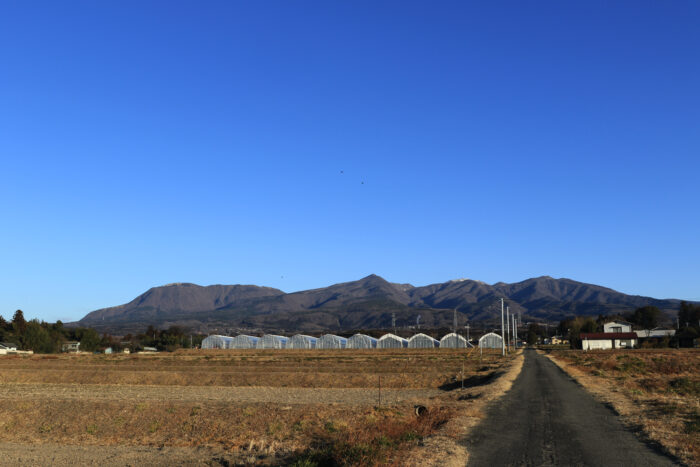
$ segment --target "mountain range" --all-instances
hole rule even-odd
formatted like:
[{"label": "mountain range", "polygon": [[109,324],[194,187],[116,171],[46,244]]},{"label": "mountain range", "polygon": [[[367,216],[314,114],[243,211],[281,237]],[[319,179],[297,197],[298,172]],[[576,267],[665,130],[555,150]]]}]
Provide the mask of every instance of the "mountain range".
[{"label": "mountain range", "polygon": [[251,285],[221,285],[201,286],[189,283],[178,283],[152,288],[127,304],[96,310],[71,325],[92,327],[103,332],[121,333],[142,331],[149,325],[165,328],[175,324],[201,333],[221,329],[254,332],[315,332],[389,328],[394,314],[399,327],[415,324],[420,314],[420,324],[429,327],[452,327],[453,310],[457,309],[459,322],[500,323],[500,299],[504,298],[511,311],[521,314],[523,320],[539,320],[556,321],[575,315],[622,314],[646,305],[656,306],[670,316],[679,309],[680,300],[627,295],[605,287],[546,276],[528,279],[521,282],[488,284],[477,280],[462,279],[418,287],[407,284],[392,283],[374,274],[359,280],[336,284],[323,288],[287,293],[278,289]]}]

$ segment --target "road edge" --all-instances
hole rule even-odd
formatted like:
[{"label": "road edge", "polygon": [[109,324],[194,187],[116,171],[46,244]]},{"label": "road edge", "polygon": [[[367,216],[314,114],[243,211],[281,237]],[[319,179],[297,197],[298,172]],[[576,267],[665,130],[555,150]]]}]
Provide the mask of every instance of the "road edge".
[{"label": "road edge", "polygon": [[517,352],[515,357],[507,364],[504,373],[485,385],[479,387],[482,396],[464,402],[465,405],[457,416],[453,418],[437,433],[423,440],[422,446],[413,449],[409,457],[412,465],[454,467],[466,465],[469,458],[469,453],[462,441],[468,436],[473,428],[480,423],[485,414],[487,406],[504,396],[511,388],[514,382],[521,373],[524,361],[524,354],[522,349]]},{"label": "road edge", "polygon": [[631,402],[626,400],[624,405],[605,390],[601,390],[599,385],[595,384],[595,377],[586,374],[581,370],[561,360],[547,352],[538,349],[537,352],[546,357],[562,371],[570,377],[597,400],[602,403],[610,409],[619,417],[621,422],[625,428],[632,432],[639,441],[662,453],[679,465],[687,465],[672,452],[668,446],[664,444],[664,440],[654,437],[642,426],[635,422],[634,417],[638,415],[628,407]]}]

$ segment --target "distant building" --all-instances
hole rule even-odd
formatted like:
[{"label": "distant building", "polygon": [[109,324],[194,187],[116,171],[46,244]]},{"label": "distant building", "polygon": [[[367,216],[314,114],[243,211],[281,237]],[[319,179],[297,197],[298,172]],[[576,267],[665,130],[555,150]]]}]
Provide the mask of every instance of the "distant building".
[{"label": "distant building", "polygon": [[580,336],[583,350],[595,350],[614,349],[633,348],[637,347],[637,334],[633,332],[605,332],[601,333],[581,333]]},{"label": "distant building", "polygon": [[141,353],[157,353],[157,349],[158,348],[145,346],[142,350]]},{"label": "distant building", "polygon": [[79,352],[80,342],[70,341],[62,344],[62,352]]},{"label": "distant building", "polygon": [[605,333],[627,333],[632,332],[632,324],[627,322],[621,321],[614,321],[603,324],[603,328]]},{"label": "distant building", "polygon": [[673,329],[668,329],[656,328],[649,330],[639,330],[635,332],[639,338],[656,338],[673,337],[677,331]]},{"label": "distant building", "polygon": [[17,352],[17,348],[16,344],[4,342],[0,342],[0,355],[5,355],[9,353],[15,353]]}]

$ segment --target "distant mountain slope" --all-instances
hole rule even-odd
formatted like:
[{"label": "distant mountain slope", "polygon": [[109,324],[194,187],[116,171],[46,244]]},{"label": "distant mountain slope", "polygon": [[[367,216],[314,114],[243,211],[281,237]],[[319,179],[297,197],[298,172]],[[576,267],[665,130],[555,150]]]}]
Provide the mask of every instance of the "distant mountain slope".
[{"label": "distant mountain slope", "polygon": [[392,313],[396,313],[398,325],[414,324],[417,316],[421,314],[421,323],[427,326],[451,326],[453,310],[457,309],[464,319],[486,321],[500,321],[500,297],[505,298],[510,309],[532,319],[559,320],[573,314],[590,315],[624,313],[645,305],[654,305],[670,314],[679,308],[679,300],[662,300],[646,297],[626,295],[608,288],[566,279],[556,279],[546,276],[529,279],[514,284],[500,283],[490,285],[480,281],[464,279],[418,287],[407,284],[391,283],[376,275],[370,275],[360,280],[332,285],[328,287],[291,293],[285,293],[277,289],[250,285],[217,285],[204,287],[189,283],[173,284],[153,288],[126,304],[91,312],[75,324],[113,332],[143,330],[147,325],[166,326],[176,324],[202,330],[216,327],[260,330],[321,332],[327,330],[345,330],[363,328],[385,328],[390,326]]},{"label": "distant mountain slope", "polygon": [[153,320],[160,321],[171,313],[179,314],[204,313],[224,307],[263,297],[271,297],[285,294],[278,289],[248,285],[221,285],[201,286],[189,283],[176,283],[150,289],[127,304],[93,311],[80,320],[79,324],[88,326],[101,323],[118,322],[126,323],[134,321]]}]

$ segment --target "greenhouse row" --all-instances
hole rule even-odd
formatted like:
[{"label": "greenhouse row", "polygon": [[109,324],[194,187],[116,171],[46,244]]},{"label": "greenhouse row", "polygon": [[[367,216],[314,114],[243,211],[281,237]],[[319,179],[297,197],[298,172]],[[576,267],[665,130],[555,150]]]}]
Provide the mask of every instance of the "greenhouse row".
[{"label": "greenhouse row", "polygon": [[[302,334],[298,334],[291,337],[269,334],[258,337],[247,335],[239,335],[234,337],[218,335],[211,335],[202,340],[201,349],[370,349],[377,348],[381,349],[410,348],[461,348],[474,347],[465,338],[455,333],[446,334],[440,341],[425,334],[419,333],[408,339],[402,338],[393,334],[386,334],[378,339],[362,334],[356,334],[351,337],[347,338],[331,334],[326,334],[320,337],[314,337]],[[483,336],[479,341],[479,346],[490,348],[501,348],[502,337],[497,334],[490,333]]]}]

